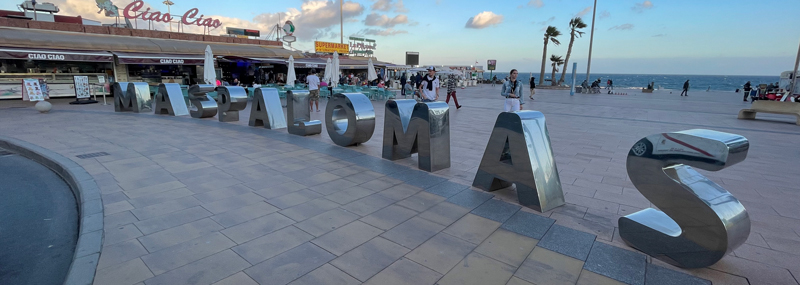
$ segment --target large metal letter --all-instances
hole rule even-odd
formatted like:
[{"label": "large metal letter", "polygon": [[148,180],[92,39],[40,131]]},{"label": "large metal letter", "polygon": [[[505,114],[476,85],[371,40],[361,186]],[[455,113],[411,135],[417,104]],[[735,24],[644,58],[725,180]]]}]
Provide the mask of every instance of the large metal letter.
[{"label": "large metal letter", "polygon": [[325,115],[326,121],[326,129],[332,141],[338,145],[343,146],[348,146],[355,145],[366,142],[372,137],[375,127],[375,112],[372,104],[368,97],[360,93],[347,93],[343,94],[339,93],[332,96],[327,103]]},{"label": "large metal letter", "polygon": [[475,178],[473,182],[473,186],[489,191],[505,188],[515,184],[518,198],[520,204],[544,212],[565,204],[563,192],[546,125],[545,117],[541,112],[525,110],[514,112],[502,112],[498,117]]},{"label": "large metal letter", "polygon": [[310,93],[306,90],[289,90],[287,93],[287,114],[288,130],[290,134],[305,136],[311,135],[320,134],[322,130],[322,123],[318,120],[311,121],[310,116],[309,97]]},{"label": "large metal letter", "polygon": [[278,90],[274,88],[255,88],[254,95],[249,121],[249,126],[263,126],[268,129],[278,129],[287,127],[286,119],[282,108]]},{"label": "large metal letter", "polygon": [[129,103],[133,112],[138,113],[146,111],[151,111],[152,107],[152,98],[149,89],[149,85],[144,82],[132,82],[127,84],[127,90],[126,95],[129,101]]},{"label": "large metal letter", "polygon": [[412,153],[418,153],[418,168],[432,172],[450,167],[450,143],[449,120],[449,106],[443,102],[418,103],[412,99],[404,99],[402,100],[388,100],[385,106],[385,115],[382,158],[390,160],[396,160],[410,157]]},{"label": "large metal letter", "polygon": [[188,92],[189,99],[193,106],[195,106],[197,110],[191,110],[190,113],[192,117],[197,118],[202,118],[213,117],[217,112],[218,108],[218,104],[214,99],[207,95],[208,91],[209,92],[215,91],[215,85],[193,85],[189,87]]},{"label": "large metal letter", "polygon": [[223,86],[215,88],[218,95],[219,111],[218,118],[220,122],[224,122],[239,121],[239,111],[246,108],[248,98],[246,90],[242,87],[236,86]]},{"label": "large metal letter", "polygon": [[691,166],[710,171],[718,171],[745,160],[749,147],[749,141],[740,135],[697,129],[678,132],[652,135],[638,141],[629,151],[626,164],[629,177],[638,190],[653,204],[661,210],[648,208],[619,219],[619,235],[628,244],[652,256],[677,266],[688,268],[700,268],[710,266],[745,242],[750,232],[750,219],[743,205],[726,190],[694,170]]},{"label": "large metal letter", "polygon": [[179,84],[175,83],[161,83],[155,97],[154,110],[155,114],[168,114],[174,116],[180,116],[189,115],[189,112],[184,100],[181,89]]},{"label": "large metal letter", "polygon": [[131,111],[132,104],[127,92],[129,83],[127,82],[114,82],[112,86],[112,91],[114,100],[115,112],[120,112]]}]

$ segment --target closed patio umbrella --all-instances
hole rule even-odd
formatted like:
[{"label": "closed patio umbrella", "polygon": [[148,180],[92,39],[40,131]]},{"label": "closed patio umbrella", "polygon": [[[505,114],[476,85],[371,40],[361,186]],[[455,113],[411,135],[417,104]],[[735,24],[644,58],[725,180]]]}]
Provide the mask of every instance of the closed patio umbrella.
[{"label": "closed patio umbrella", "polygon": [[290,55],[290,57],[288,61],[288,71],[286,83],[285,85],[288,86],[292,86],[292,88],[295,84],[295,80],[297,79],[295,72],[294,64],[294,60],[293,56]]},{"label": "closed patio umbrella", "polygon": [[211,84],[216,86],[216,75],[214,67],[214,61],[213,52],[208,44],[204,53],[204,63],[203,67],[204,67],[203,79],[206,84]]},{"label": "closed patio umbrella", "polygon": [[332,80],[331,79],[333,66],[332,65],[332,59],[330,58],[328,58],[326,62],[326,68],[325,68],[323,81],[327,82]]},{"label": "closed patio umbrella", "polygon": [[339,59],[338,52],[334,52],[333,57],[332,63],[333,65],[332,72],[331,76],[332,76],[333,87],[337,87],[339,83],[340,73],[340,63]]},{"label": "closed patio umbrella", "polygon": [[376,72],[371,57],[368,62],[368,68],[367,66],[368,72],[368,73],[367,77],[368,81],[372,81],[378,79],[378,76]]}]

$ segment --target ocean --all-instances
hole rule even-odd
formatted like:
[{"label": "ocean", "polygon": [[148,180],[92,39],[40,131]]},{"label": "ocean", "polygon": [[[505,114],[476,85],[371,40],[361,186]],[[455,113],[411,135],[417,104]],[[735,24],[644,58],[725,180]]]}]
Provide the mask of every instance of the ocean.
[{"label": "ocean", "polygon": [[[655,89],[681,90],[686,80],[690,80],[690,90],[698,91],[709,89],[715,91],[727,91],[734,92],[737,88],[741,89],[744,84],[748,81],[753,85],[775,83],[779,81],[780,76],[734,76],[712,75],[678,75],[614,74],[593,73],[589,82],[601,78],[601,87],[605,88],[608,79],[612,80],[615,88],[621,88],[638,89],[646,87],[651,82],[655,82]],[[519,72],[519,79],[528,84],[530,76],[530,72]],[[577,73],[576,85],[579,86],[586,76],[585,74]],[[566,76],[564,84],[568,85],[572,85],[572,77],[569,72]],[[498,79],[508,76],[509,72],[494,72]],[[538,86],[539,72],[534,72],[533,77],[537,78],[536,82]],[[546,72],[545,80],[550,79],[551,72]],[[490,73],[485,71],[484,78],[490,79]],[[560,74],[556,73],[556,80],[560,78]],[[550,82],[545,82],[544,85],[550,85]]]}]

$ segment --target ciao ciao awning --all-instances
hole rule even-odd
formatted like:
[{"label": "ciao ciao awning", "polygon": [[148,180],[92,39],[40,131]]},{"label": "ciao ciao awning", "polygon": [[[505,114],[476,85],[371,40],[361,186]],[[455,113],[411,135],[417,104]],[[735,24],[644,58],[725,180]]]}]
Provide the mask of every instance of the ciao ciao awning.
[{"label": "ciao ciao awning", "polygon": [[158,65],[203,65],[204,61],[204,55],[191,55],[169,54],[134,53],[120,52],[114,52],[112,53],[117,56],[119,64],[135,64]]},{"label": "ciao ciao awning", "polygon": [[15,48],[0,47],[0,59],[36,60],[51,61],[64,61],[87,62],[113,62],[113,54],[103,51],[62,50],[50,49]]}]

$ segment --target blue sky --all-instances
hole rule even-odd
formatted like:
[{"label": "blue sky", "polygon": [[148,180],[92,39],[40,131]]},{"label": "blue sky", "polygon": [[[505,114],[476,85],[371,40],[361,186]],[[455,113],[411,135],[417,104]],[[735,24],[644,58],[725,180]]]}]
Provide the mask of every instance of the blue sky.
[{"label": "blue sky", "polygon": [[[749,1],[695,0],[653,0],[649,1],[599,0],[593,54],[592,73],[702,74],[737,75],[776,75],[793,67],[800,38],[800,1],[776,0]],[[513,69],[538,72],[541,63],[543,43],[543,28],[552,24],[562,32],[561,46],[548,46],[548,54],[565,55],[569,41],[568,21],[582,11],[589,11],[582,17],[587,24],[591,23],[591,0],[541,0],[497,1],[457,0],[402,1],[402,8],[398,8],[398,0],[361,0],[346,2],[344,37],[356,34],[377,40],[376,56],[381,60],[403,63],[405,51],[418,51],[423,64],[485,65],[487,59],[498,59],[498,71]],[[172,12],[179,15],[196,6],[202,14],[219,16],[225,26],[261,29],[264,36],[270,26],[289,17],[295,22],[299,39],[292,47],[313,52],[313,40],[339,42],[338,2],[290,0],[280,1],[231,0],[223,1],[197,0],[191,1],[173,0]],[[99,17],[94,0],[52,0],[62,8],[62,14],[79,14],[86,18],[110,21]],[[578,62],[578,72],[585,72],[589,45],[589,28],[585,28],[586,35],[575,42],[571,62]],[[20,1],[0,0],[0,9],[12,9]],[[144,1],[156,10],[167,11],[160,0]],[[120,9],[132,0],[112,0]],[[474,16],[476,20],[471,29],[467,27],[468,20]]]}]

